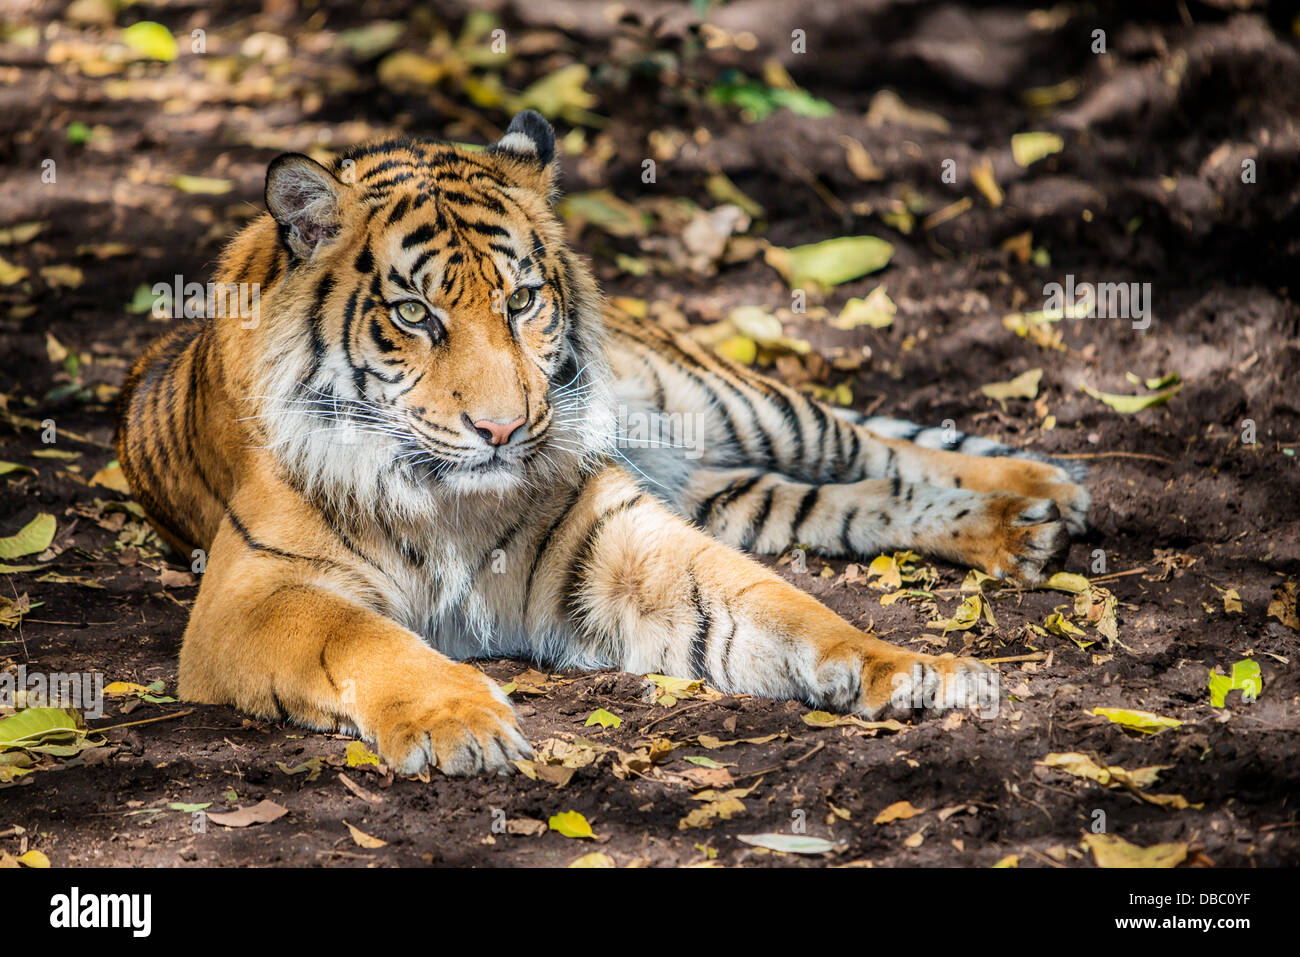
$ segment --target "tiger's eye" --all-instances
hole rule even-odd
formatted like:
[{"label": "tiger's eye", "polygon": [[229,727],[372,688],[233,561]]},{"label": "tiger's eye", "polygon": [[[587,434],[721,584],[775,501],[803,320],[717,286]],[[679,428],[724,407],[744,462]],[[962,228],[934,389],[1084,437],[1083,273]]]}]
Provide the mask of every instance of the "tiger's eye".
[{"label": "tiger's eye", "polygon": [[524,287],[515,290],[512,294],[508,301],[508,307],[510,311],[515,313],[522,312],[530,306],[533,300],[534,292],[531,288]]},{"label": "tiger's eye", "polygon": [[411,324],[421,324],[427,317],[427,308],[421,303],[409,300],[399,303],[396,307],[397,315],[404,321]]}]

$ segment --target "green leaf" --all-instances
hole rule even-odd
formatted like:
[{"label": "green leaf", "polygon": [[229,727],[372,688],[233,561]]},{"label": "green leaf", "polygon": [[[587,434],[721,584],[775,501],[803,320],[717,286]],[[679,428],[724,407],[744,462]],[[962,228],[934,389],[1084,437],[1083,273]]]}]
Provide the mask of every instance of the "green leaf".
[{"label": "green leaf", "polygon": [[90,140],[92,133],[91,129],[84,123],[80,121],[73,121],[68,126],[66,132],[66,137],[68,142],[74,145],[83,145]]},{"label": "green leaf", "polygon": [[594,839],[595,836],[589,823],[581,813],[574,811],[570,811],[551,816],[548,821],[549,828],[568,838],[585,838]]},{"label": "green leaf", "polygon": [[1084,392],[1124,414],[1132,414],[1146,408],[1165,404],[1181,390],[1183,384],[1179,383],[1165,390],[1139,396],[1132,396],[1102,392],[1085,385],[1080,386]]},{"label": "green leaf", "polygon": [[1027,167],[1048,156],[1060,152],[1064,147],[1064,140],[1056,134],[1044,132],[1028,132],[1013,135],[1011,139],[1012,156],[1018,166]]},{"label": "green leaf", "polygon": [[127,311],[133,314],[145,314],[153,310],[156,299],[151,286],[142,283],[135,290],[132,301],[125,307]]},{"label": "green leaf", "polygon": [[617,729],[622,723],[622,718],[614,714],[603,708],[598,708],[587,719],[584,726],[599,725],[606,728],[612,727]]},{"label": "green leaf", "polygon": [[685,760],[696,765],[712,769],[722,768],[728,766],[706,756],[685,756]]},{"label": "green leaf", "polygon": [[823,854],[834,850],[835,846],[831,841],[811,836],[776,833],[765,833],[752,835],[738,835],[737,839],[747,844],[783,853],[806,854]]},{"label": "green leaf", "polygon": [[871,236],[838,237],[792,248],[770,247],[765,255],[766,261],[784,277],[791,288],[798,288],[813,283],[825,286],[834,286],[883,269],[890,261],[894,247],[887,241]]},{"label": "green leaf", "polygon": [[47,513],[40,513],[15,535],[0,539],[0,559],[11,559],[42,552],[49,546],[53,539],[57,525],[55,517]]},{"label": "green leaf", "polygon": [[174,36],[164,25],[151,21],[140,21],[125,29],[122,35],[122,39],[130,49],[144,58],[168,62],[175,60],[178,53],[178,46]]},{"label": "green leaf", "polygon": [[64,709],[46,708],[29,708],[9,717],[0,720],[0,751],[16,748],[26,748],[51,742],[76,737],[79,732],[75,719]]},{"label": "green leaf", "polygon": [[211,807],[213,802],[196,803],[174,802],[169,803],[168,807],[179,812],[191,814]]},{"label": "green leaf", "polygon": [[1230,677],[1220,673],[1217,668],[1210,672],[1208,685],[1212,707],[1225,707],[1227,693],[1233,690],[1242,690],[1244,700],[1255,700],[1259,695],[1263,686],[1261,670],[1257,661],[1245,659],[1234,663]]}]

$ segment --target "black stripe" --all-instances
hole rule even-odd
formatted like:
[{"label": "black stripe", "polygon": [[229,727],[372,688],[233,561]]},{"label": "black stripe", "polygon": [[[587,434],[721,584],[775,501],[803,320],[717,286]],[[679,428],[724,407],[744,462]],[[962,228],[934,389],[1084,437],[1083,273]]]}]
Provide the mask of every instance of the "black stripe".
[{"label": "black stripe", "polygon": [[791,539],[797,542],[800,528],[817,503],[821,490],[821,486],[812,486],[804,495],[797,508],[791,527]]},{"label": "black stripe", "polygon": [[692,569],[688,569],[687,576],[691,583],[691,595],[690,602],[695,612],[697,624],[690,646],[690,658],[691,676],[706,681],[711,680],[707,665],[708,638],[712,627],[712,619],[700,591],[699,586]]},{"label": "black stripe", "polygon": [[775,481],[767,490],[758,511],[750,522],[740,545],[742,550],[750,550],[758,539],[762,537],[773,504],[776,487]]}]

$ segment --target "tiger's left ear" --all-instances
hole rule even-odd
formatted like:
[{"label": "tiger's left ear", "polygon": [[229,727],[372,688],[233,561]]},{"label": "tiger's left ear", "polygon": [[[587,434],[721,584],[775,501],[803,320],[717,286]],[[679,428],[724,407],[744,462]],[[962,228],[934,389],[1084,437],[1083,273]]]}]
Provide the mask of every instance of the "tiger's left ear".
[{"label": "tiger's left ear", "polygon": [[527,177],[537,177],[536,185],[543,192],[548,192],[554,181],[555,139],[553,129],[542,115],[532,110],[524,110],[514,116],[504,136],[486,149],[489,153],[515,161],[516,169]]},{"label": "tiger's left ear", "polygon": [[339,230],[341,199],[346,187],[326,168],[307,156],[297,153],[280,155],[269,166],[266,179],[265,198],[268,209],[279,225],[280,236],[296,260],[309,260],[319,246],[333,239]]}]

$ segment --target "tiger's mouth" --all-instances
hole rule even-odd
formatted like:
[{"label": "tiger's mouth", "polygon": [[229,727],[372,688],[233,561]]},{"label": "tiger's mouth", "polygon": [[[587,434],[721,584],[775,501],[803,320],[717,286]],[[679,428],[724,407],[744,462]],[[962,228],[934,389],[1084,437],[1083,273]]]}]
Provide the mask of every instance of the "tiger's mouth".
[{"label": "tiger's mouth", "polygon": [[515,444],[476,447],[447,441],[434,433],[449,433],[447,429],[429,423],[412,413],[407,416],[413,438],[411,450],[403,453],[401,459],[411,472],[431,479],[444,480],[463,486],[467,483],[482,482],[484,488],[506,487],[523,478],[530,463],[540,456],[550,436],[549,429]]}]

